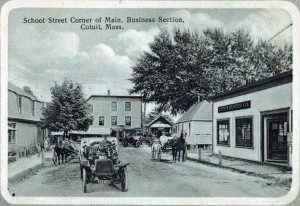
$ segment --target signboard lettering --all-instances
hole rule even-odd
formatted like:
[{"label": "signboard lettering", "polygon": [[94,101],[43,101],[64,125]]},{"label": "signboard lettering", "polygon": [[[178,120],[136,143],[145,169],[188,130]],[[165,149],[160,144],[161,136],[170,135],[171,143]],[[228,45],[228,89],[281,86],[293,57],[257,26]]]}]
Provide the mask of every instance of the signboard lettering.
[{"label": "signboard lettering", "polygon": [[220,113],[232,111],[244,109],[251,108],[251,101],[244,101],[246,102],[241,102],[233,104],[223,106],[219,107],[218,108],[218,112]]}]

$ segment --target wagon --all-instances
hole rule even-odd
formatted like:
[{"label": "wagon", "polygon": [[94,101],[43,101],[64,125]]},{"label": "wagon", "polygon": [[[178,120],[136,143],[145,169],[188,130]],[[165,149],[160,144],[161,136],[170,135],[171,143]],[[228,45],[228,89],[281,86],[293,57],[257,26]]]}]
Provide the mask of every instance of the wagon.
[{"label": "wagon", "polygon": [[126,168],[130,163],[121,163],[118,159],[118,151],[116,142],[112,142],[103,140],[103,138],[93,138],[92,140],[88,141],[88,145],[84,139],[82,142],[83,143],[82,148],[80,164],[81,177],[82,181],[82,188],[84,193],[88,192],[87,191],[87,185],[91,183],[107,183],[111,185],[119,186],[122,191],[126,192],[128,189],[128,173]]},{"label": "wagon", "polygon": [[[151,151],[152,159],[154,160],[161,161],[162,154],[171,154],[173,158],[174,161],[176,161],[178,153],[177,154],[178,149],[175,143],[176,139],[169,139],[167,143],[162,146],[160,143],[156,142],[154,142],[151,146]],[[182,155],[183,155],[182,160],[183,162],[187,160],[187,149],[186,144],[184,144],[181,149],[181,151],[184,151]],[[176,147],[173,147],[174,146]]]},{"label": "wagon", "polygon": [[79,159],[79,151],[73,141],[65,140],[63,140],[60,145],[55,145],[52,150],[52,160],[55,165],[59,165],[61,163],[63,164],[70,161],[74,159]]},{"label": "wagon", "polygon": [[161,159],[162,153],[170,153],[172,150],[172,146],[169,144],[165,144],[167,145],[161,146],[158,142],[157,144],[156,142],[152,144],[151,149],[152,159],[155,160],[160,161]]}]

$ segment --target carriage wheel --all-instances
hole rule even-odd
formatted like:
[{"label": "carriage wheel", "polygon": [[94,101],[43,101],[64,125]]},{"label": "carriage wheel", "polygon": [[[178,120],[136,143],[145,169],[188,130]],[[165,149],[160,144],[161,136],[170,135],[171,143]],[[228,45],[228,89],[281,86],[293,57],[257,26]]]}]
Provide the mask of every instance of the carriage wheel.
[{"label": "carriage wheel", "polygon": [[88,192],[87,191],[87,179],[86,175],[87,177],[86,173],[86,169],[84,167],[82,173],[83,171],[83,179],[82,188],[84,193]]},{"label": "carriage wheel", "polygon": [[157,153],[157,161],[160,161],[161,159],[161,149],[159,149],[159,151]]},{"label": "carriage wheel", "polygon": [[152,159],[155,160],[155,157],[156,155],[153,147],[152,152]]},{"label": "carriage wheel", "polygon": [[128,141],[124,140],[123,139],[122,145],[125,147],[129,146],[128,145]]},{"label": "carriage wheel", "polygon": [[139,142],[138,140],[136,143],[136,148],[138,148],[141,144],[140,140]]},{"label": "carriage wheel", "polygon": [[53,154],[52,158],[54,165],[57,165],[58,163],[58,158],[59,158],[56,152],[53,150]]},{"label": "carriage wheel", "polygon": [[187,159],[187,147],[185,144],[184,153],[184,154],[182,158],[182,162],[185,162]]},{"label": "carriage wheel", "polygon": [[127,192],[128,190],[128,180],[129,182],[128,177],[128,173],[126,169],[127,168],[123,168],[121,172],[120,178],[123,179],[121,183],[121,189],[123,192]]}]

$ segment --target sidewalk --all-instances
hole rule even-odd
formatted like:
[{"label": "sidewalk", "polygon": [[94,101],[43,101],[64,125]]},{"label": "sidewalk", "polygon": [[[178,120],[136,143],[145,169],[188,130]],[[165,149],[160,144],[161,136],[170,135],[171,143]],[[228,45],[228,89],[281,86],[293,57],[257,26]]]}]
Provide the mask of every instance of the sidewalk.
[{"label": "sidewalk", "polygon": [[201,150],[201,160],[199,160],[199,150],[195,149],[188,150],[187,159],[193,161],[198,162],[215,166],[222,168],[230,169],[238,172],[248,174],[246,175],[258,176],[264,178],[270,179],[274,179],[280,183],[285,184],[290,184],[292,180],[292,173],[290,172],[283,171],[283,168],[279,166],[268,165],[266,164],[261,164],[253,162],[240,160],[233,158],[226,157],[222,157],[222,163],[220,167],[219,162],[219,156],[211,154],[211,150]]},{"label": "sidewalk", "polygon": [[[29,157],[25,157],[19,158],[15,161],[8,164],[8,179],[12,178],[38,166],[42,165],[42,158],[41,154],[38,158],[37,154],[36,154]],[[51,159],[52,155],[51,151],[47,151],[46,153],[45,151],[45,159]]]}]

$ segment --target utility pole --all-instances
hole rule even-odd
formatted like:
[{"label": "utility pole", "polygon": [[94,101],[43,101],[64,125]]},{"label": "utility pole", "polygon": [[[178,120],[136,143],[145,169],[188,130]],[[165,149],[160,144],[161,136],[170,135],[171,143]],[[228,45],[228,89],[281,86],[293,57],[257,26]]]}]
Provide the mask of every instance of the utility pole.
[{"label": "utility pole", "polygon": [[294,24],[292,23],[291,23],[285,27],[272,36],[267,42],[269,42],[273,39],[278,35],[284,31],[288,28]]},{"label": "utility pole", "polygon": [[145,125],[146,119],[145,121],[146,115],[146,101],[144,101],[144,108],[143,121],[143,134],[145,134]]}]

